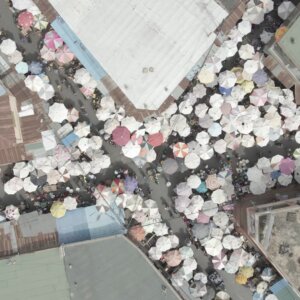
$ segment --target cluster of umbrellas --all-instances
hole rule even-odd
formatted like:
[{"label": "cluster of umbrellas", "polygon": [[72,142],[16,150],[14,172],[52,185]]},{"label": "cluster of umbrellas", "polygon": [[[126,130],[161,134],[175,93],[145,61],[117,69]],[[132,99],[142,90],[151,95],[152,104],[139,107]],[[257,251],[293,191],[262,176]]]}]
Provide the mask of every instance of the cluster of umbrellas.
[{"label": "cluster of umbrellas", "polygon": [[47,62],[56,60],[60,65],[64,65],[70,63],[74,58],[75,57],[66,44],[64,44],[63,39],[53,30],[51,30],[46,33],[43,40],[44,44],[40,51],[40,54],[43,60]]},{"label": "cluster of umbrellas", "polygon": [[67,210],[73,210],[77,208],[77,201],[75,197],[74,197],[69,196],[65,197],[63,201],[53,201],[50,210],[51,215],[55,218],[61,218],[65,215]]},{"label": "cluster of umbrellas", "polygon": [[294,159],[290,158],[289,157],[285,158],[281,155],[274,155],[271,159],[264,157],[260,158],[254,166],[249,168],[248,169],[246,174],[250,183],[249,189],[252,194],[259,195],[265,193],[267,189],[274,187],[277,182],[283,186],[287,186],[292,183],[293,178],[297,183],[300,183],[300,153],[297,148],[293,154],[298,158]]}]

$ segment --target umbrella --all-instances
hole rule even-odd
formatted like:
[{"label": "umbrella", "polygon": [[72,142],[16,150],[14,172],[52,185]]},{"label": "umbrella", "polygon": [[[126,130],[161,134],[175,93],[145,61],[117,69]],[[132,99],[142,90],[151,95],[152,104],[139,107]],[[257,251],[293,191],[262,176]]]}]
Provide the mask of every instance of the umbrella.
[{"label": "umbrella", "polygon": [[53,86],[50,84],[45,84],[38,92],[39,97],[42,99],[46,101],[54,97],[55,92]]},{"label": "umbrella", "polygon": [[13,40],[9,39],[6,39],[2,41],[0,45],[0,49],[3,54],[8,55],[12,55],[16,50],[17,49],[16,44]]},{"label": "umbrella", "polygon": [[198,218],[199,212],[202,208],[204,201],[204,199],[199,195],[195,195],[197,196],[193,196],[190,203],[186,209],[184,210],[184,214],[185,214],[187,218],[193,220]]},{"label": "umbrella", "polygon": [[252,194],[256,195],[260,195],[265,193],[266,189],[266,184],[263,182],[250,182],[250,184],[249,188]]},{"label": "umbrella", "polygon": [[213,146],[215,152],[218,152],[216,153],[222,154],[226,152],[227,144],[224,139],[219,139],[221,140],[216,141]]},{"label": "umbrella", "polygon": [[125,191],[129,193],[133,193],[138,186],[138,182],[137,182],[136,178],[135,178],[131,176],[126,176],[124,181],[124,185]]},{"label": "umbrella", "polygon": [[215,190],[219,188],[220,187],[220,183],[219,182],[216,174],[212,174],[208,176],[205,182],[206,183],[206,187],[211,190]]},{"label": "umbrella", "polygon": [[269,42],[274,35],[274,33],[265,31],[264,29],[263,32],[260,34],[260,38],[263,43],[266,44]]},{"label": "umbrella", "polygon": [[48,114],[50,118],[53,122],[61,123],[65,120],[67,119],[68,114],[68,110],[63,103],[55,103],[49,107],[49,112]]},{"label": "umbrella", "polygon": [[15,9],[20,10],[25,10],[30,8],[30,7],[34,6],[34,2],[33,4],[32,0],[12,0],[12,4]]},{"label": "umbrella", "polygon": [[163,259],[167,264],[170,267],[175,267],[179,265],[181,263],[182,259],[181,255],[179,251],[180,250],[172,250],[163,255]]},{"label": "umbrella", "polygon": [[199,281],[195,281],[197,282],[193,282],[189,287],[189,290],[192,297],[196,298],[205,296],[207,294],[207,290],[206,285]]},{"label": "umbrella", "polygon": [[111,185],[111,189],[113,193],[120,194],[124,193],[124,184],[123,180],[119,179],[114,179]]},{"label": "umbrella", "polygon": [[213,191],[211,195],[211,198],[214,203],[221,204],[227,201],[228,200],[227,197],[226,193],[221,189],[216,189],[218,190]]},{"label": "umbrella", "polygon": [[267,74],[264,70],[260,69],[258,70],[253,74],[252,79],[258,86],[262,86],[266,84],[268,80],[269,79]]},{"label": "umbrella", "polygon": [[253,24],[259,24],[263,22],[264,20],[264,9],[260,6],[257,5],[256,7],[255,5],[247,9],[243,16],[243,19],[246,20],[250,21]]},{"label": "umbrella", "polygon": [[251,22],[247,20],[242,20],[238,25],[237,27],[239,32],[243,34],[244,35],[246,35],[250,33],[251,32],[252,26]]},{"label": "umbrella", "polygon": [[209,236],[210,228],[211,227],[207,224],[194,224],[192,228],[192,232],[193,236],[199,240],[201,240]]},{"label": "umbrella", "polygon": [[37,75],[41,74],[43,70],[43,66],[41,62],[36,61],[32,61],[34,62],[31,62],[29,66],[29,70],[33,75]]},{"label": "umbrella", "polygon": [[277,296],[274,295],[274,294],[270,294],[266,296],[265,299],[266,300],[278,300]]},{"label": "umbrella", "polygon": [[186,196],[180,196],[176,198],[175,199],[175,207],[177,211],[182,213],[187,208],[191,201],[191,199]]},{"label": "umbrella", "polygon": [[31,163],[26,164],[25,162],[19,162],[14,165],[13,171],[14,175],[20,178],[24,178],[28,176],[30,172],[31,172],[35,169],[34,168]]},{"label": "umbrella", "polygon": [[29,193],[32,193],[36,191],[38,187],[37,185],[33,184],[30,178],[31,177],[28,177],[24,179],[23,186],[24,190]]},{"label": "umbrella", "polygon": [[213,217],[213,221],[215,224],[216,225],[220,227],[221,228],[225,228],[227,225],[229,221],[229,219],[228,215],[224,212],[217,212]]},{"label": "umbrella", "polygon": [[185,115],[189,115],[193,110],[193,107],[190,100],[188,99],[189,100],[185,100],[180,103],[178,107],[179,108],[179,112]]},{"label": "umbrella", "polygon": [[13,205],[8,205],[7,207],[6,205],[5,211],[5,215],[6,219],[11,220],[18,220],[20,216],[19,209]]},{"label": "umbrella", "polygon": [[218,255],[214,256],[213,255],[212,261],[214,268],[215,269],[220,270],[224,269],[228,260],[228,259],[225,253],[223,252],[225,251],[221,251]]},{"label": "umbrella", "polygon": [[50,185],[54,185],[58,183],[61,177],[61,174],[57,171],[59,170],[50,170],[48,174],[47,175],[47,181]]},{"label": "umbrella", "polygon": [[8,56],[8,61],[12,64],[17,64],[23,60],[23,56],[21,52],[17,50],[12,54],[13,55]]},{"label": "umbrella", "polygon": [[64,202],[63,203],[66,209],[68,210],[72,210],[76,209],[77,205],[77,201],[76,198],[70,196],[66,196],[68,197],[64,198]]},{"label": "umbrella", "polygon": [[85,68],[81,68],[77,70],[76,71],[74,77],[74,82],[78,84],[84,85],[88,83],[91,79],[91,77],[87,70]]},{"label": "umbrella", "polygon": [[44,40],[44,44],[50,49],[56,50],[57,49],[63,45],[63,40],[53,29],[45,34]]},{"label": "umbrella", "polygon": [[247,147],[245,148],[250,148],[254,146],[255,144],[255,140],[253,136],[246,134],[247,135],[243,135],[241,141],[242,146]]},{"label": "umbrella", "polygon": [[75,123],[79,118],[79,111],[77,109],[73,108],[72,108],[68,110],[67,120],[72,123]]},{"label": "umbrella", "polygon": [[208,133],[204,131],[199,132],[196,136],[196,141],[201,145],[207,145],[209,143],[210,137]]},{"label": "umbrella", "polygon": [[176,143],[173,147],[173,153],[175,157],[184,158],[189,153],[189,149],[187,144],[180,142]]},{"label": "umbrella", "polygon": [[20,74],[24,74],[28,73],[29,68],[27,63],[23,61],[19,62],[15,67],[16,71]]},{"label": "umbrella", "polygon": [[135,240],[139,242],[143,241],[145,238],[145,231],[143,227],[139,225],[137,225],[132,227],[131,227],[128,232],[129,236]]},{"label": "umbrella", "polygon": [[41,77],[36,75],[28,75],[24,81],[26,87],[32,91],[37,92],[42,88],[45,84]]},{"label": "umbrella", "polygon": [[247,279],[253,277],[254,273],[254,269],[252,267],[248,266],[244,266],[239,269],[239,274],[240,274],[246,277]]},{"label": "umbrella", "polygon": [[237,78],[235,74],[231,71],[226,70],[226,71],[223,72],[219,74],[219,79],[218,77],[219,84],[221,87],[228,88],[232,88],[235,84],[237,80]]},{"label": "umbrella", "polygon": [[181,254],[182,259],[192,258],[194,254],[192,248],[187,246],[182,246],[184,247],[179,248],[180,256]]},{"label": "umbrella", "polygon": [[203,145],[202,147],[201,145],[199,152],[200,158],[204,160],[208,160],[212,158],[214,154],[214,152],[213,148],[212,148],[208,145]]},{"label": "umbrella", "polygon": [[122,126],[119,126],[115,128],[112,133],[112,138],[114,143],[120,146],[125,146],[128,142],[130,139],[130,132],[127,128]]},{"label": "umbrella", "polygon": [[211,71],[211,69],[207,67],[202,67],[202,68],[198,74],[198,76],[197,76],[199,81],[204,84],[209,84],[213,82],[216,78],[215,73]]},{"label": "umbrella", "polygon": [[209,240],[204,244],[205,249],[207,253],[208,254],[212,256],[216,256],[220,254],[223,248],[221,241],[215,238],[213,238]]},{"label": "umbrella", "polygon": [[233,250],[238,249],[242,246],[242,240],[238,237],[236,237],[232,235],[226,235],[223,239],[222,243],[224,248],[229,250]]},{"label": "umbrella", "polygon": [[291,13],[292,13],[295,8],[295,5],[290,1],[283,1],[278,7],[278,11],[277,9],[278,15],[281,19],[286,20]]},{"label": "umbrella", "polygon": [[202,207],[202,211],[205,215],[210,217],[215,215],[218,211],[218,205],[212,201],[210,199],[209,201],[205,201]]},{"label": "umbrella", "polygon": [[151,247],[149,251],[148,252],[150,258],[154,260],[158,260],[161,259],[162,255],[162,251],[156,247]]},{"label": "umbrella", "polygon": [[223,291],[219,291],[216,295],[216,296],[215,300],[230,300],[231,298],[229,294],[227,292]]},{"label": "umbrella", "polygon": [[156,132],[158,133],[150,134],[148,137],[147,141],[151,146],[156,147],[160,146],[164,141],[164,140],[163,136],[161,132]]},{"label": "umbrella", "polygon": [[55,51],[51,49],[50,49],[45,45],[41,48],[40,53],[40,54],[43,59],[47,61],[51,61],[55,60]]},{"label": "umbrella", "polygon": [[165,236],[162,236],[158,238],[156,242],[156,248],[162,252],[164,252],[172,248],[171,242],[169,238]]},{"label": "umbrella", "polygon": [[[247,60],[244,65],[244,72],[246,72],[252,79],[253,74],[259,69],[259,61],[255,60]],[[249,78],[244,78],[247,79]]]},{"label": "umbrella", "polygon": [[284,158],[286,159],[282,159],[279,165],[279,169],[282,174],[289,175],[293,173],[296,167],[295,162],[295,161],[289,158]]},{"label": "umbrella", "polygon": [[245,285],[247,282],[247,277],[240,273],[238,273],[235,278],[235,282],[241,285]]},{"label": "umbrella", "polygon": [[264,106],[268,99],[268,91],[264,88],[257,88],[259,89],[255,89],[250,96],[250,102],[255,105],[258,106]]},{"label": "umbrella", "polygon": [[168,158],[162,162],[162,168],[165,173],[170,175],[174,174],[177,170],[178,168],[178,164],[176,160],[171,158]]},{"label": "umbrella", "polygon": [[278,178],[278,182],[283,186],[287,186],[292,182],[293,176],[291,175],[281,174]]},{"label": "umbrella", "polygon": [[256,292],[259,294],[264,294],[268,287],[268,283],[264,281],[262,281],[259,283],[258,284],[256,288]]},{"label": "umbrella", "polygon": [[203,283],[204,284],[206,284],[208,281],[207,275],[202,272],[199,272],[193,275],[195,276],[193,277],[195,281],[199,281]]},{"label": "umbrella", "polygon": [[[168,234],[169,229],[167,225],[164,223],[157,223],[155,224],[154,225],[153,232],[154,232],[156,236],[163,236],[167,234]],[[157,214],[159,214],[158,210],[157,209]]]},{"label": "umbrella", "polygon": [[17,177],[14,177],[8,181],[4,184],[4,189],[5,193],[10,194],[14,194],[21,190],[23,187],[23,180],[21,178]]},{"label": "umbrella", "polygon": [[38,15],[34,15],[34,28],[39,29],[37,30],[42,30],[47,28],[48,24],[48,23],[45,17],[41,14],[36,14]]},{"label": "umbrella", "polygon": [[201,180],[199,176],[195,175],[190,175],[187,180],[187,183],[189,187],[193,189],[197,189],[200,185],[201,184]]},{"label": "umbrella", "polygon": [[248,59],[252,59],[255,53],[254,47],[252,45],[248,44],[244,45],[242,45],[239,50],[239,55],[242,59],[246,60]]},{"label": "umbrella", "polygon": [[187,168],[192,169],[196,169],[200,164],[200,158],[197,154],[193,153],[189,153],[185,156],[184,161],[184,163]]},{"label": "umbrella", "polygon": [[137,121],[134,117],[128,117],[128,116],[124,118],[121,121],[121,126],[123,126],[127,128],[130,132],[132,132],[136,131],[141,127],[142,123]]},{"label": "umbrella", "polygon": [[186,182],[182,182],[180,183],[176,186],[176,190],[175,191],[178,196],[184,196],[188,197],[192,194],[192,190],[188,185]]},{"label": "umbrella", "polygon": [[54,201],[50,209],[51,215],[56,218],[60,218],[64,216],[66,212],[66,209],[63,203],[59,201]]},{"label": "umbrella", "polygon": [[67,64],[71,62],[74,58],[75,57],[73,53],[72,53],[68,47],[69,46],[64,45],[63,47],[59,48],[56,52],[56,58],[59,63],[63,64]]},{"label": "umbrella", "polygon": [[126,145],[122,147],[122,151],[124,155],[125,156],[130,158],[134,158],[138,156],[139,156],[141,149],[141,145],[135,143],[130,140]]},{"label": "umbrella", "polygon": [[197,269],[197,264],[196,260],[192,257],[190,258],[188,258],[184,260],[182,268],[185,274],[189,274],[193,272],[193,271]]},{"label": "umbrella", "polygon": [[[223,66],[222,64],[222,60],[218,57],[214,55],[210,57],[206,60],[204,67],[205,65],[205,69],[207,69],[213,73],[219,73]],[[202,98],[205,94],[203,94],[203,95],[198,98]],[[194,93],[194,88],[193,90],[193,95]]]},{"label": "umbrella", "polygon": [[18,25],[24,28],[29,28],[33,25],[34,19],[33,14],[27,11],[24,11],[19,14],[17,19],[18,23]]}]

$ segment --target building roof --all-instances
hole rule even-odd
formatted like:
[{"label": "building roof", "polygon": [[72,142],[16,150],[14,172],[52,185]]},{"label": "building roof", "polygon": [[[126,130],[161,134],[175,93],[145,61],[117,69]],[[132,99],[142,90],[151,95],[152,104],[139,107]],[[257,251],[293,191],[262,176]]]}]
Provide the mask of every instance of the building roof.
[{"label": "building roof", "polygon": [[282,38],[279,42],[279,44],[282,49],[288,57],[295,65],[296,67],[300,69],[300,58],[299,54],[300,50],[300,38],[299,40],[300,34],[300,14],[299,16],[284,35]]},{"label": "building roof", "polygon": [[126,238],[119,235],[76,244],[72,244],[64,246],[65,259],[64,259],[68,281],[69,281],[72,299],[77,300],[92,300],[97,299],[114,300],[118,299],[127,300],[137,299],[150,300],[170,300],[181,299],[176,293],[166,280],[139,249]]},{"label": "building roof", "polygon": [[0,281],[1,299],[26,300],[24,299],[37,300],[51,300],[55,299],[60,300],[70,300],[69,286],[67,280],[62,257],[59,248],[55,248],[32,253],[30,254],[15,256],[9,260],[0,260]]},{"label": "building roof", "polygon": [[118,85],[122,91],[138,109],[158,109],[161,105],[212,44],[215,39],[214,32],[228,13],[214,1],[194,0],[166,0],[151,4],[146,0],[101,1],[85,0],[68,1],[58,0],[49,0],[49,1],[89,51]]}]

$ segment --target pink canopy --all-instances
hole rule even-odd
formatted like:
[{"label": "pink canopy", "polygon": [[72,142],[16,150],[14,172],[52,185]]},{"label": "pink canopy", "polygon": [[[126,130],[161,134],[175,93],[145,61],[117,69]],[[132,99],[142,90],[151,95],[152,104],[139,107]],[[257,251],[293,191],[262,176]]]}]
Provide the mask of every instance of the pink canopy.
[{"label": "pink canopy", "polygon": [[133,133],[131,136],[131,141],[135,143],[140,145],[141,144],[143,143],[143,136],[136,134],[138,133]]},{"label": "pink canopy", "polygon": [[80,88],[80,91],[87,97],[91,97],[93,95],[94,91],[94,89],[90,87],[84,87],[84,86]]},{"label": "pink canopy", "polygon": [[49,49],[53,49],[53,50],[57,49],[63,45],[63,39],[53,30],[46,33],[44,39],[44,43]]},{"label": "pink canopy", "polygon": [[50,49],[45,45],[41,48],[40,53],[42,58],[47,61],[51,61],[55,60],[55,54],[54,50]]},{"label": "pink canopy", "polygon": [[68,47],[69,46],[64,45],[63,47],[58,49],[56,52],[56,58],[59,63],[63,64],[67,64],[71,62],[74,58],[74,54],[72,53]]},{"label": "pink canopy", "polygon": [[114,143],[120,146],[125,146],[128,142],[130,139],[130,132],[126,127],[122,126],[119,126],[115,128],[112,133],[112,138]]},{"label": "pink canopy", "polygon": [[34,21],[34,18],[31,12],[25,11],[24,11],[20,13],[17,20],[18,21],[18,25],[24,28],[28,28],[32,26]]},{"label": "pink canopy", "polygon": [[295,167],[295,163],[294,160],[293,160],[289,158],[284,158],[286,159],[282,159],[280,163],[279,168],[281,172],[282,173],[288,175],[292,174],[294,172],[296,165]]},{"label": "pink canopy", "polygon": [[258,106],[264,106],[268,99],[268,92],[266,88],[258,88],[254,90],[250,96],[250,101],[253,105]]},{"label": "pink canopy", "polygon": [[163,255],[163,259],[167,264],[167,265],[171,267],[175,267],[179,265],[181,263],[182,259],[181,255],[179,251],[180,250],[172,250]]},{"label": "pink canopy", "polygon": [[215,256],[212,258],[212,262],[214,266],[215,269],[220,270],[224,268],[228,260],[226,255],[222,250],[221,253],[219,255]]},{"label": "pink canopy", "polygon": [[159,146],[163,143],[164,139],[162,134],[161,132],[157,132],[159,133],[152,134],[148,136],[148,143],[154,147],[158,147]]},{"label": "pink canopy", "polygon": [[198,216],[196,221],[198,222],[196,223],[200,223],[205,224],[209,223],[210,219],[210,217],[206,215],[201,212],[200,212]]}]

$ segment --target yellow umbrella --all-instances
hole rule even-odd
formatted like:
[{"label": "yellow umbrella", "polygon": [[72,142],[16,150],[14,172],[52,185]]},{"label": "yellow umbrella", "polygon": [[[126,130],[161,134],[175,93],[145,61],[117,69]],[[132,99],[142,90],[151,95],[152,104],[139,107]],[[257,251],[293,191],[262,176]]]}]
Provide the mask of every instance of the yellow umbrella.
[{"label": "yellow umbrella", "polygon": [[216,78],[216,77],[215,73],[211,72],[208,68],[203,67],[198,74],[198,78],[200,82],[204,84],[208,84],[214,82],[214,81]]},{"label": "yellow umbrella", "polygon": [[243,77],[242,72],[243,74],[243,68],[239,67],[235,67],[230,70],[233,72],[234,72],[237,78],[237,83],[240,84],[244,82],[246,80]]},{"label": "yellow umbrella", "polygon": [[295,151],[293,152],[293,156],[296,160],[297,159],[300,157],[300,148],[299,148],[295,149]]},{"label": "yellow umbrella", "polygon": [[236,283],[241,284],[239,285],[243,285],[247,283],[247,278],[243,275],[239,273],[238,273],[235,278]]},{"label": "yellow umbrella", "polygon": [[239,271],[239,275],[240,274],[247,278],[247,279],[253,277],[254,271],[254,269],[253,268],[248,266],[243,266],[245,267],[241,267]]},{"label": "yellow umbrella", "polygon": [[66,212],[66,209],[63,203],[59,201],[54,201],[51,207],[50,211],[53,217],[58,218],[60,218],[64,216]]},{"label": "yellow umbrella", "polygon": [[253,81],[244,81],[241,85],[241,86],[245,93],[251,93],[254,88],[254,84]]}]

